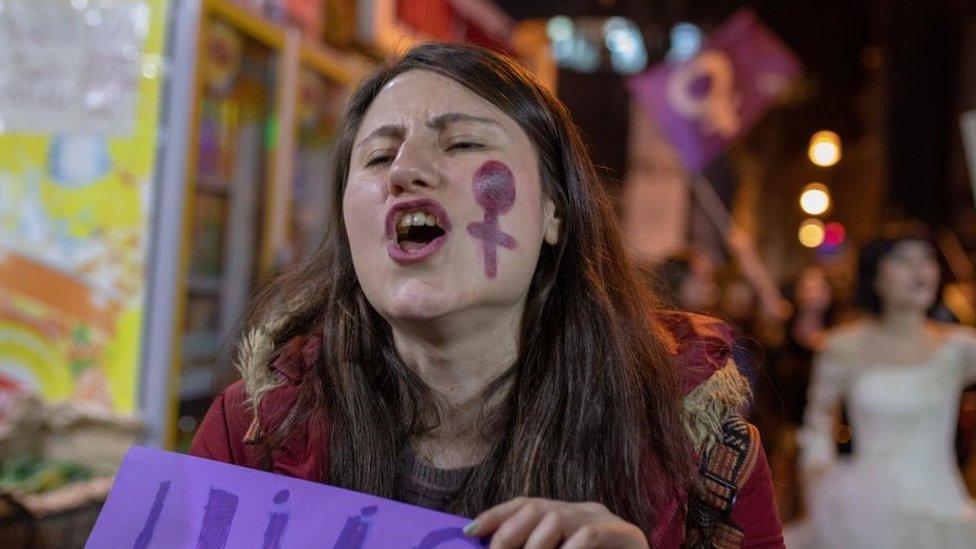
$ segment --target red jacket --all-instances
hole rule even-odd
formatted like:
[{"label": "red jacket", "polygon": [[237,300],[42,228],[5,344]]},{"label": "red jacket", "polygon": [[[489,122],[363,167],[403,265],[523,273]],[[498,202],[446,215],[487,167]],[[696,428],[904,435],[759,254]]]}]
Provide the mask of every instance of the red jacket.
[{"label": "red jacket", "polygon": [[[303,374],[319,360],[320,340],[310,337],[289,342],[271,366],[285,382],[263,396],[256,411],[250,408],[244,382],[238,381],[219,394],[206,415],[191,445],[190,453],[197,456],[259,469],[261,448],[246,443],[244,439],[281,422],[297,398]],[[724,410],[723,406],[740,406],[746,397],[747,390],[735,395],[726,394],[731,379],[740,384],[744,383],[730,360],[732,334],[727,325],[707,317],[662,312],[656,314],[667,344],[683,376],[686,408],[691,422],[699,421],[698,432],[704,424],[706,434],[714,430],[709,422],[715,420],[714,410]],[[780,523],[774,501],[770,471],[761,446],[757,439],[758,457],[750,475],[741,485],[728,521],[743,531],[741,547],[784,548]],[[276,473],[308,480],[319,480],[327,469],[328,425],[320,425],[315,428],[303,430],[271,452],[271,470]],[[687,500],[676,498],[662,513],[664,517],[652,533],[654,547],[678,547],[684,539]]]}]

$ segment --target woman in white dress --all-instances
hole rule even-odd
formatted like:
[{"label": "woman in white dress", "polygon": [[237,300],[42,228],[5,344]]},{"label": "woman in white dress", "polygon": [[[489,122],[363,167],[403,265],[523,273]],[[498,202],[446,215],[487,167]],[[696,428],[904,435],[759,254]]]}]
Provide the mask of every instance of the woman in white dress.
[{"label": "woman in white dress", "polygon": [[[961,393],[965,386],[976,381],[976,332],[968,328],[932,322],[928,317],[940,286],[940,270],[934,246],[923,235],[913,233],[875,240],[861,251],[856,301],[871,314],[867,319],[839,328],[829,335],[825,348],[816,356],[803,429],[800,436],[802,473],[806,485],[814,548],[976,548],[976,506],[966,492],[955,460],[953,444]],[[845,401],[853,431],[854,450],[850,459],[838,459],[833,434],[840,402]]]}]

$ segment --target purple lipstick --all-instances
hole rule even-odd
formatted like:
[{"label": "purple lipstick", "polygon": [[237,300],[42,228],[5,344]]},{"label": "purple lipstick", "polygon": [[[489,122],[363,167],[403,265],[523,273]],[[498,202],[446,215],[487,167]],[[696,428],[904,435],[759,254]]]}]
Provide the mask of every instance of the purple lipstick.
[{"label": "purple lipstick", "polygon": [[393,260],[402,264],[408,264],[420,261],[437,252],[445,243],[452,226],[448,214],[437,201],[427,198],[419,198],[396,203],[390,209],[386,217],[386,235],[389,240],[388,253]]}]

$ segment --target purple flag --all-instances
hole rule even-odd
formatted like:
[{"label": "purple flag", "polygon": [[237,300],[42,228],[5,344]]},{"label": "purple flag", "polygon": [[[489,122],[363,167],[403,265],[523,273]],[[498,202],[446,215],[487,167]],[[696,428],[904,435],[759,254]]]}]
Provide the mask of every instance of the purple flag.
[{"label": "purple flag", "polygon": [[187,548],[203,549],[242,548],[284,549],[309,547],[343,549],[398,547],[420,549],[454,549],[487,547],[482,541],[464,535],[462,529],[468,519],[373,496],[316,483],[165,451],[133,447],[126,456],[112,489],[86,545],[87,549],[106,548],[118,549]]},{"label": "purple flag", "polygon": [[680,155],[686,167],[693,170],[702,170],[737,137],[750,129],[781,92],[802,70],[801,64],[789,49],[748,9],[742,9],[710,34],[702,50],[696,57],[681,63],[662,62],[648,71],[629,80],[628,85],[635,98],[656,120]]}]

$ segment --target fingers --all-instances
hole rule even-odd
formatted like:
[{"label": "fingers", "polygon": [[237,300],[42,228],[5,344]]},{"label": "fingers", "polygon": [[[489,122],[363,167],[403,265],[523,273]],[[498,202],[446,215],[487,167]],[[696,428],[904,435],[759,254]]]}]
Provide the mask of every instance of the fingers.
[{"label": "fingers", "polygon": [[527,498],[519,497],[493,507],[485,511],[478,516],[469,524],[464,529],[465,534],[470,536],[483,537],[489,535],[497,530],[502,523],[516,512],[530,500]]},{"label": "fingers", "polygon": [[560,548],[565,549],[595,549],[599,548],[642,549],[649,548],[646,538],[641,530],[632,524],[619,521],[620,522],[582,526]]},{"label": "fingers", "polygon": [[543,519],[547,510],[543,502],[536,500],[529,500],[516,512],[501,524],[493,535],[491,540],[490,549],[502,549],[522,547],[526,541]]},{"label": "fingers", "polygon": [[479,537],[491,536],[490,549],[504,549],[522,547],[529,549],[554,549],[565,537],[569,538],[562,547],[569,549],[602,548],[647,549],[648,544],[643,532],[635,525],[624,521],[613,515],[604,505],[596,503],[570,503],[534,498],[520,497],[496,506],[484,512],[464,529],[467,535]]},{"label": "fingers", "polygon": [[542,520],[533,531],[525,544],[525,549],[548,549],[556,547],[565,535],[564,530],[564,518],[558,511],[550,510],[544,516]]},{"label": "fingers", "polygon": [[606,506],[602,503],[589,501],[590,502],[584,502],[577,504],[578,507],[596,516],[612,516],[612,514]]},{"label": "fingers", "polygon": [[599,547],[598,542],[600,537],[594,527],[586,526],[579,529],[563,544],[562,549],[590,549]]}]

